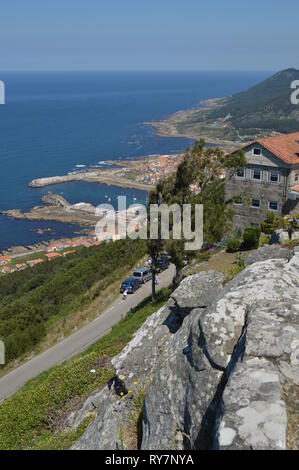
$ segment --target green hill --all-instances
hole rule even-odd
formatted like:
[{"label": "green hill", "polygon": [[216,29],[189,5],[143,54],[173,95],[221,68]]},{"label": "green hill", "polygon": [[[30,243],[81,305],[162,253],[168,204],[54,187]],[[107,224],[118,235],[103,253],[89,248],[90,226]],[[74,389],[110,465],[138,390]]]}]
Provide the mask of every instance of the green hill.
[{"label": "green hill", "polygon": [[295,80],[299,80],[299,70],[292,68],[277,73],[259,84],[246,91],[221,99],[209,100],[204,108],[177,113],[161,123],[154,124],[162,134],[181,135],[197,138],[203,137],[210,141],[218,143],[222,140],[233,142],[243,142],[252,140],[257,136],[266,136],[273,132],[287,133],[299,130],[299,107],[291,103],[291,83]]}]

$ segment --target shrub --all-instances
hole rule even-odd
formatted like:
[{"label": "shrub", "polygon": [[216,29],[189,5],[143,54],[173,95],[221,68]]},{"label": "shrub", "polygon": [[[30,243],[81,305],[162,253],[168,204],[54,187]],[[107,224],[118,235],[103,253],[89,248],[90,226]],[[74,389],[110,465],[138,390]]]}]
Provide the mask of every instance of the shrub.
[{"label": "shrub", "polygon": [[227,246],[227,250],[225,250],[229,253],[234,253],[239,251],[242,243],[240,239],[232,239],[228,241]]},{"label": "shrub", "polygon": [[250,227],[246,228],[243,234],[243,240],[242,249],[244,250],[257,249],[259,246],[259,241],[261,233],[261,229],[258,227]]},{"label": "shrub", "polygon": [[289,222],[287,218],[276,216],[274,212],[269,211],[266,219],[261,225],[262,232],[266,234],[266,235],[270,235],[274,233],[276,229],[287,229],[289,226]]},{"label": "shrub", "polygon": [[275,230],[275,216],[274,212],[268,212],[266,220],[261,224],[262,232],[268,235],[271,235]]}]

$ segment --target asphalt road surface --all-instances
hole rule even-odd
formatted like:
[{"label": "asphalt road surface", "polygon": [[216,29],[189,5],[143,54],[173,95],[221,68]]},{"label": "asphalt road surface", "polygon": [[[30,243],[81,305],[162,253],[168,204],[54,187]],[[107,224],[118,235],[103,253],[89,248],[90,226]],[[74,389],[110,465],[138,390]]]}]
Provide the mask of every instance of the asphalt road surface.
[{"label": "asphalt road surface", "polygon": [[[81,352],[109,332],[114,325],[118,323],[121,319],[131,308],[136,306],[146,297],[150,295],[151,291],[151,281],[150,281],[133,294],[124,301],[121,295],[96,319],[47,350],[0,378],[0,402],[17,391],[27,382],[50,368],[67,360]],[[156,289],[160,289],[171,284],[174,274],[174,267],[172,264],[168,269],[159,275],[159,284]]]}]

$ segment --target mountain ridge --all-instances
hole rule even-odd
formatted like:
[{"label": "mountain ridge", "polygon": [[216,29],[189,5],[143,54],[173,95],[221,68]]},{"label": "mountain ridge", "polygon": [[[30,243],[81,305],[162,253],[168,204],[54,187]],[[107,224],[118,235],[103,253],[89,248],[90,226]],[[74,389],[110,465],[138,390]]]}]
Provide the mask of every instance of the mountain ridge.
[{"label": "mountain ridge", "polygon": [[278,72],[261,82],[245,91],[223,98],[214,98],[201,103],[204,107],[184,111],[174,114],[164,121],[152,124],[160,135],[184,136],[198,139],[202,137],[211,143],[231,145],[248,142],[260,137],[266,137],[274,133],[287,133],[299,130],[299,106],[294,105],[291,101],[292,90],[291,83],[299,78],[299,70],[295,68],[289,68]]}]

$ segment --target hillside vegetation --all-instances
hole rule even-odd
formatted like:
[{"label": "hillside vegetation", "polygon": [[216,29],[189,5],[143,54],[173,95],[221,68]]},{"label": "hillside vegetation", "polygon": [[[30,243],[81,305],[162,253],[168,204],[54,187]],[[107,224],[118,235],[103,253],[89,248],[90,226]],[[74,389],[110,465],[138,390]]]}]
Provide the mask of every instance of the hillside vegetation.
[{"label": "hillside vegetation", "polygon": [[291,68],[274,75],[246,91],[221,99],[208,100],[208,107],[177,113],[161,123],[153,123],[161,134],[183,135],[199,139],[203,137],[210,142],[220,142],[221,140],[235,142],[253,141],[256,136],[266,136],[274,131],[284,133],[298,131],[299,125],[299,107],[291,103],[291,95],[293,91],[290,86],[292,82],[299,79],[299,70]]},{"label": "hillside vegetation", "polygon": [[290,97],[292,92],[290,86],[293,81],[299,79],[299,70],[293,69],[289,69],[278,73],[259,84],[251,88],[247,92],[238,93],[227,99],[226,104],[218,109],[212,110],[209,116],[211,120],[223,119],[229,116],[228,121],[234,128],[238,129],[241,135],[255,134],[257,129],[264,131],[276,131],[284,133],[290,132],[298,130],[299,122],[299,109],[291,103]]},{"label": "hillside vegetation", "polygon": [[[84,352],[71,360],[48,371],[30,382],[17,393],[0,405],[0,446],[1,450],[22,449],[67,449],[80,437],[89,422],[88,418],[81,424],[77,430],[66,430],[65,421],[72,409],[82,403],[87,396],[95,390],[101,388],[115,373],[111,365],[111,358],[120,352],[144,322],[148,316],[157,310],[168,300],[170,293],[168,289],[162,289],[157,295],[156,303],[152,303],[150,298],[145,299],[140,305],[135,308],[106,335]],[[90,373],[90,369],[95,369],[95,374]]]},{"label": "hillside vegetation", "polygon": [[146,252],[145,242],[140,240],[133,241],[128,239],[105,244],[93,248],[80,250],[69,258],[60,258],[54,261],[42,264],[27,270],[0,277],[0,339],[4,341],[6,350],[6,362],[19,357],[39,343],[46,334],[49,326],[55,319],[66,318],[75,311],[89,304],[111,281],[111,273],[115,279],[117,272],[124,266],[128,269],[133,268],[138,260],[142,258]]}]

